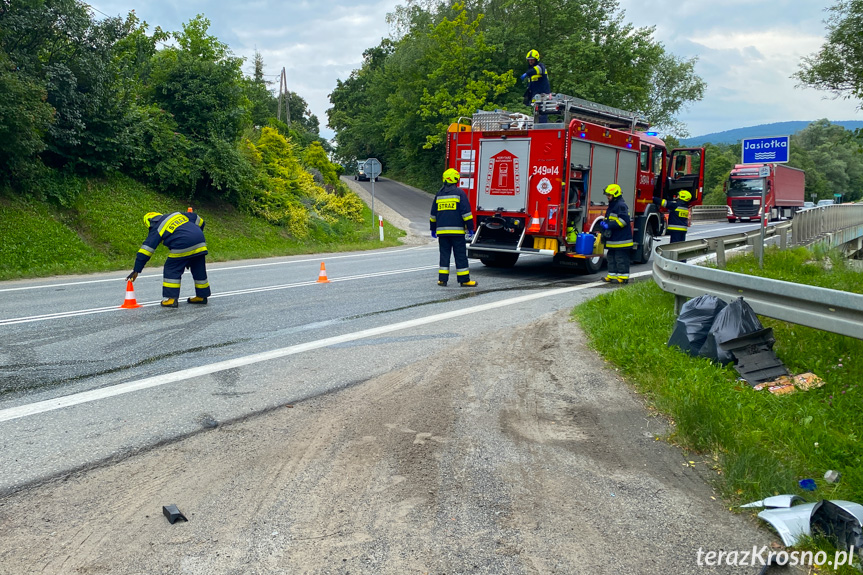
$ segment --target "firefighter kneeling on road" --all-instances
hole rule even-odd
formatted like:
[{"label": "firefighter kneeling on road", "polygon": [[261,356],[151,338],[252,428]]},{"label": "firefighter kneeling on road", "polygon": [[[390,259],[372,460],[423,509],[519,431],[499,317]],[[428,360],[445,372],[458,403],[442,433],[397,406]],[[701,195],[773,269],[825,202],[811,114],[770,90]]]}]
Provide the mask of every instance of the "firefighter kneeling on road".
[{"label": "firefighter kneeling on road", "polygon": [[654,203],[661,207],[668,207],[668,223],[667,227],[670,237],[670,243],[682,242],[686,240],[686,234],[688,230],[690,213],[689,208],[689,203],[692,199],[691,193],[687,190],[681,190],[678,194],[676,199],[668,200],[661,199],[657,197],[653,198]]},{"label": "firefighter kneeling on road", "polygon": [[180,292],[181,278],[186,268],[190,269],[194,282],[196,295],[187,299],[189,304],[206,304],[211,292],[206,273],[205,257],[208,253],[203,232],[204,219],[192,211],[185,213],[176,212],[166,215],[155,212],[146,213],[144,221],[150,232],[137,253],[133,271],[126,279],[134,282],[160,243],[164,244],[170,251],[164,265],[162,291],[163,296],[162,307],[177,308]]},{"label": "firefighter kneeling on road", "polygon": [[605,188],[604,193],[608,200],[608,207],[606,211],[605,218],[600,224],[607,249],[608,273],[602,280],[609,283],[628,283],[630,271],[630,253],[634,244],[628,208],[622,196],[622,191],[620,186],[616,184],[610,184]]},{"label": "firefighter kneeling on road", "polygon": [[449,278],[450,256],[454,256],[456,268],[457,280],[461,287],[474,287],[478,282],[470,280],[466,244],[466,240],[472,239],[474,232],[474,222],[470,205],[466,193],[456,185],[461,177],[457,170],[450,168],[443,173],[443,186],[436,194],[431,209],[430,224],[431,236],[438,239],[440,256],[438,286],[446,286]]}]

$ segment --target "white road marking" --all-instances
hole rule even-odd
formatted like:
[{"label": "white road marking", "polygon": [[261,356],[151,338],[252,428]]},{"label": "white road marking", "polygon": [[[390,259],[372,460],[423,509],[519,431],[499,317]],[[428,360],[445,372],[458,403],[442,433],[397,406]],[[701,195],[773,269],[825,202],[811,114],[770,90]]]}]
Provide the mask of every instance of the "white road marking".
[{"label": "white road marking", "polygon": [[[121,395],[132,392],[160,386],[231,369],[237,368],[348,342],[439,322],[543,298],[556,296],[606,285],[602,281],[580,285],[543,291],[406,321],[377,327],[242,357],[143,379],[10,408],[0,410],[0,422],[8,421]],[[650,270],[631,275],[637,277],[651,274]]]},{"label": "white road marking", "polygon": [[[120,306],[114,306],[54,313],[0,320],[0,326],[34,322],[101,313],[117,311],[121,310]],[[211,299],[230,296],[286,289],[314,285],[319,283],[315,280],[302,282],[236,290],[214,294]],[[439,269],[436,265],[389,271],[368,273],[351,276],[329,279],[330,283],[355,280],[381,276],[401,274],[434,269]],[[160,304],[161,300],[141,303],[142,308]]]},{"label": "white road marking", "polygon": [[[313,262],[319,262],[324,259],[329,260],[343,259],[405,252],[420,249],[427,249],[426,246],[415,246],[397,250],[364,252],[355,254],[334,256],[328,255],[298,260],[271,262],[225,267],[220,267],[216,264],[208,264],[208,274],[229,270],[243,269]],[[84,280],[80,281],[6,288],[0,288],[0,293],[81,285],[122,281],[126,281],[126,275],[121,278],[110,278],[94,280]],[[161,272],[145,275],[139,275],[137,279],[162,278]]]}]

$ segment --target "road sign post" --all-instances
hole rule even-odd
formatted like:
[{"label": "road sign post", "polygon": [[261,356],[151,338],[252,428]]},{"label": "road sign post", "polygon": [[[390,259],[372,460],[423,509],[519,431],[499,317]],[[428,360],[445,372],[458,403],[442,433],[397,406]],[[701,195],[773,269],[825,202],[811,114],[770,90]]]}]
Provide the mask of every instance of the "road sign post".
[{"label": "road sign post", "polygon": [[371,189],[372,201],[371,207],[372,215],[372,225],[375,226],[374,217],[375,213],[374,208],[375,190],[374,192],[375,180],[380,175],[381,169],[381,163],[375,158],[368,158],[364,164],[364,171],[370,178],[372,190]]},{"label": "road sign post", "polygon": [[778,136],[778,137],[742,139],[742,164],[770,163],[787,163],[789,160],[790,140],[790,136]]}]

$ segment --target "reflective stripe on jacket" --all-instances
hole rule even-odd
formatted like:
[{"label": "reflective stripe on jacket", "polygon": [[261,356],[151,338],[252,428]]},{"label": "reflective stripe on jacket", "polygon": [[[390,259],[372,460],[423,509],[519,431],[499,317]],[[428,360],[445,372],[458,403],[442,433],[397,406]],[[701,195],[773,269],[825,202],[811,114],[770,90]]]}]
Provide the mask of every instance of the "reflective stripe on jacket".
[{"label": "reflective stripe on jacket", "polygon": [[676,200],[661,200],[661,206],[668,208],[668,224],[667,229],[673,231],[681,231],[685,232],[688,230],[690,213],[688,203],[678,199]]},{"label": "reflective stripe on jacket", "polygon": [[439,234],[464,234],[466,230],[474,230],[473,218],[469,201],[465,192],[455,184],[445,183],[435,196],[431,209],[430,222],[430,230]]},{"label": "reflective stripe on jacket", "polygon": [[611,249],[631,248],[634,245],[632,231],[630,224],[631,220],[629,215],[628,208],[622,197],[611,200],[607,209],[605,216],[611,231],[611,237],[605,241],[606,248]]},{"label": "reflective stripe on jacket", "polygon": [[169,249],[168,258],[180,258],[208,254],[203,232],[204,220],[197,214],[193,212],[182,213],[175,212],[170,214],[155,217],[151,219],[149,233],[143,244],[136,255],[134,270],[140,273],[161,242]]}]

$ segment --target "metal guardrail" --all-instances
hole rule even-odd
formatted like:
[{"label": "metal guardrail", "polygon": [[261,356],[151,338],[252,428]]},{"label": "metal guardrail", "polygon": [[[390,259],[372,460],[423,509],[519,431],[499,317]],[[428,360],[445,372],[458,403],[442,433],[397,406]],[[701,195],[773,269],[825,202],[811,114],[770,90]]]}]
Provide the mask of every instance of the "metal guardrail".
[{"label": "metal guardrail", "polygon": [[856,204],[852,205],[839,205],[815,207],[802,210],[796,213],[792,221],[793,225],[795,243],[801,245],[807,245],[816,241],[824,241],[833,247],[847,243],[863,236],[863,204]]},{"label": "metal guardrail", "polygon": [[[726,249],[750,245],[755,250],[763,249],[760,239],[760,230],[703,240],[690,241],[656,247],[653,268],[653,278],[660,288],[675,295],[675,310],[679,312],[680,308],[687,298],[711,294],[730,302],[742,296],[757,314],[863,340],[863,295],[741,274],[684,263],[677,260],[705,254],[715,254],[719,265],[724,265]],[[842,214],[819,214],[813,211],[812,220],[817,219],[822,228],[815,230],[815,223],[796,219],[810,211],[799,212],[792,222],[785,222],[765,230],[765,243],[779,242],[780,248],[818,241],[825,241],[837,246],[834,239],[859,230],[858,242],[863,235],[863,210],[851,210]],[[852,208],[857,206],[828,206],[829,209]],[[846,228],[836,229],[829,229],[844,224],[849,224]],[[805,232],[801,231],[802,226],[812,227]],[[828,211],[822,207],[811,210]],[[796,240],[791,244],[790,237]]]},{"label": "metal guardrail", "polygon": [[728,211],[727,206],[723,205],[716,206],[714,205],[699,205],[697,206],[693,206],[691,210],[692,220],[696,221],[709,220],[722,220],[726,219]]}]

